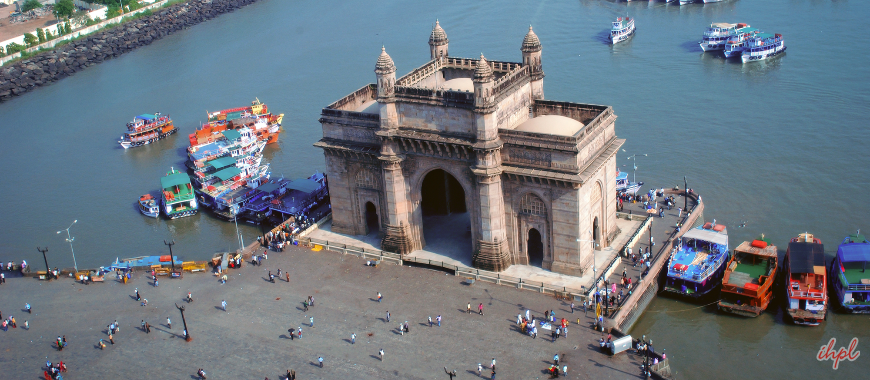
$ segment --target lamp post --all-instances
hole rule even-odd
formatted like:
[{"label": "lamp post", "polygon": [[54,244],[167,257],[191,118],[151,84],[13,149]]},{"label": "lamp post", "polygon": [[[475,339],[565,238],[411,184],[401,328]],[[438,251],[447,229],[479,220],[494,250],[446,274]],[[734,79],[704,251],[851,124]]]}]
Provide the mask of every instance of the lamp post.
[{"label": "lamp post", "polygon": [[37,247],[37,250],[41,252],[43,255],[46,267],[46,278],[49,279],[50,279],[51,275],[49,274],[51,273],[49,267],[47,263],[46,253],[48,250],[48,248],[43,249],[39,247]]},{"label": "lamp post", "polygon": [[684,177],[684,194],[685,192],[684,201],[684,209],[688,215],[687,203],[688,195],[687,179],[685,175]]},{"label": "lamp post", "polygon": [[[633,182],[636,183],[636,168],[637,170],[636,161],[636,157],[643,156],[645,157],[649,155],[647,154],[637,154],[629,156],[628,155],[627,159],[631,159],[633,162]],[[625,152],[624,148],[622,152]]]},{"label": "lamp post", "polygon": [[[69,230],[76,222],[77,224],[77,220],[74,220],[69,227],[65,230],[68,235],[68,239],[67,237],[66,241],[69,242],[74,262],[74,268],[76,272],[78,272],[77,267],[73,246],[72,244],[74,240],[74,237],[72,237]],[[59,234],[64,231],[64,230],[61,230],[56,232]]]},{"label": "lamp post", "polygon": [[243,251],[244,247],[243,240],[241,235],[238,229],[237,219],[238,217],[238,206],[234,204],[231,208],[231,210],[233,214],[233,218],[235,225],[237,239],[239,242],[240,246],[239,251]]},{"label": "lamp post", "polygon": [[176,302],[175,306],[180,310],[184,329],[184,339],[189,343],[192,339],[187,326],[185,316],[184,317],[185,306],[178,306]]},{"label": "lamp post", "polygon": [[175,243],[174,240],[170,242],[166,242],[164,239],[164,244],[168,246],[170,251],[170,261],[173,274],[175,271],[174,263],[174,259],[172,251],[172,246],[177,243]]}]

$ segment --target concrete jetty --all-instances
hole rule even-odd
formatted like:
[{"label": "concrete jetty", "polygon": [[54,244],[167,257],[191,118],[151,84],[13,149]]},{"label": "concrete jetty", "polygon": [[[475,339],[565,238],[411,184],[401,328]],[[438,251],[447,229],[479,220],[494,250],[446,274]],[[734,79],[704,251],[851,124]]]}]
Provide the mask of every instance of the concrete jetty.
[{"label": "concrete jetty", "polygon": [[[109,377],[163,378],[187,378],[203,367],[211,378],[279,378],[291,368],[302,378],[419,379],[442,378],[444,366],[466,378],[476,376],[477,364],[496,358],[500,378],[541,378],[556,352],[569,370],[569,378],[639,378],[641,358],[633,353],[610,357],[600,353],[596,343],[600,335],[589,327],[594,313],[584,316],[582,309],[570,315],[569,304],[548,295],[480,282],[468,286],[456,277],[440,271],[396,265],[365,266],[365,260],[354,256],[293,246],[280,253],[271,252],[263,265],[230,269],[226,285],[208,273],[188,273],[181,279],[162,278],[157,288],[141,271],[127,285],[113,280],[84,286],[68,278],[48,282],[29,278],[13,278],[1,286],[0,309],[4,318],[14,315],[20,327],[1,333],[5,348],[0,356],[3,378],[31,378],[42,374],[46,360],[63,362],[70,368],[66,378],[84,378],[96,374]],[[517,331],[515,319],[528,308],[536,316],[555,308],[557,317],[570,319],[569,337],[551,343],[546,329],[536,340]],[[116,319],[122,327],[104,351],[97,348],[98,339],[107,340],[107,326]],[[182,340],[182,319],[174,304],[183,305],[192,342]],[[279,268],[290,273],[290,283],[278,278],[275,283],[268,282],[268,273],[276,274]],[[474,307],[483,302],[485,315],[465,314],[465,305],[470,302]],[[52,347],[56,336],[65,336],[70,345],[61,352]],[[288,328],[303,328],[303,339],[289,340]],[[428,327],[427,316],[443,318],[442,327]],[[302,303],[311,294],[316,304],[305,313]],[[397,323],[409,321],[409,334],[400,335]],[[143,307],[134,297],[136,288],[149,304]],[[141,331],[140,324],[143,319],[152,326],[151,333]],[[195,301],[189,305],[182,301],[190,291]],[[32,315],[23,311],[26,302],[34,306]],[[315,365],[319,356],[324,357],[324,368]],[[381,348],[387,354],[382,362],[377,355]],[[227,300],[227,312],[220,309],[221,300]],[[381,303],[375,299],[379,291],[385,296]],[[349,342],[352,333],[356,333],[356,345]],[[173,321],[171,330],[165,323],[168,316]],[[391,322],[385,322],[387,310],[391,313]],[[307,326],[312,316],[316,327]],[[27,320],[31,329],[22,328]]]}]

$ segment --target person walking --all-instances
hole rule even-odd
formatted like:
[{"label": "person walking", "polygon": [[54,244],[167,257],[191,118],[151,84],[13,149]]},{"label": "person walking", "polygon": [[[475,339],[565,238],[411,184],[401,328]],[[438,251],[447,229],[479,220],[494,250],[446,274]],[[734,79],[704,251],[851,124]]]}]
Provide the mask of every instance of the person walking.
[{"label": "person walking", "polygon": [[470,302],[468,303],[467,304],[467,308],[466,313],[469,314],[470,314],[471,310],[471,306]]},{"label": "person walking", "polygon": [[490,369],[491,367],[491,369],[495,368],[496,364],[496,359],[494,358],[492,358],[491,363]]},{"label": "person walking", "polygon": [[223,311],[227,312],[227,304],[225,300],[222,300],[221,304]]},{"label": "person walking", "polygon": [[150,325],[147,321],[145,324],[146,333],[150,334]]},{"label": "person walking", "polygon": [[385,354],[383,349],[380,349],[379,352],[380,361],[383,362],[384,358],[384,356]]},{"label": "person walking", "polygon": [[356,334],[354,333],[352,333],[351,338],[351,343],[354,344],[355,344]]},{"label": "person walking", "polygon": [[25,329],[28,330],[29,330],[29,321],[26,320],[24,326]]},{"label": "person walking", "polygon": [[483,368],[481,363],[478,363],[477,370],[477,372],[478,376],[482,376],[482,374]]},{"label": "person walking", "polygon": [[32,314],[32,308],[30,304],[26,302],[25,309],[28,313]]},{"label": "person walking", "polygon": [[570,309],[572,314],[574,313],[575,305],[573,301],[570,305]]},{"label": "person walking", "polygon": [[319,356],[318,359],[317,359],[321,369],[322,367],[323,369],[323,363],[324,359],[321,357],[323,356]]},{"label": "person walking", "polygon": [[146,330],[145,328],[146,322],[145,324],[144,318],[141,322],[141,327],[143,332],[147,331]]},{"label": "person walking", "polygon": [[309,318],[310,324],[309,324],[311,328],[314,328],[314,320],[313,316]]},{"label": "person walking", "polygon": [[377,294],[377,301],[380,302],[382,301],[382,297],[383,298],[381,293],[379,291]]},{"label": "person walking", "polygon": [[439,327],[441,327],[441,323],[442,319],[441,315],[438,315],[436,318],[437,323]]},{"label": "person walking", "polygon": [[98,341],[98,345],[101,350],[103,350],[106,346],[102,338]]},{"label": "person walking", "polygon": [[481,302],[478,307],[479,313],[479,315],[483,316],[484,315],[483,310],[483,305]]},{"label": "person walking", "polygon": [[158,287],[158,280],[156,276],[154,277],[154,281],[153,283],[154,287]]},{"label": "person walking", "polygon": [[168,329],[171,329],[171,322],[170,317],[167,317],[167,323]]},{"label": "person walking", "polygon": [[192,296],[191,292],[188,292],[187,297],[187,302],[189,303],[193,302]]},{"label": "person walking", "polygon": [[300,325],[297,330],[297,335],[299,336],[297,336],[300,340],[302,337],[302,330]]},{"label": "person walking", "polygon": [[289,284],[290,280],[289,272],[285,272],[286,279],[286,283],[287,281]]},{"label": "person walking", "polygon": [[428,323],[430,328],[432,327],[433,323],[431,316],[428,316]]},{"label": "person walking", "polygon": [[387,311],[386,314],[386,322],[388,322],[389,323],[391,319],[391,315],[389,311]]},{"label": "person walking", "polygon": [[553,359],[554,361],[554,365],[557,366],[558,366],[559,362],[559,355],[557,354],[555,354]]},{"label": "person walking", "polygon": [[140,292],[139,294],[138,288],[135,289],[136,299],[138,301],[142,300],[141,299]]},{"label": "person walking", "polygon": [[113,335],[111,334],[109,334],[108,338],[110,341],[113,346],[115,344],[113,339]]},{"label": "person walking", "polygon": [[270,282],[273,283],[275,283],[275,279],[274,281],[275,276],[270,272],[272,271],[269,271],[269,274],[268,274]]}]

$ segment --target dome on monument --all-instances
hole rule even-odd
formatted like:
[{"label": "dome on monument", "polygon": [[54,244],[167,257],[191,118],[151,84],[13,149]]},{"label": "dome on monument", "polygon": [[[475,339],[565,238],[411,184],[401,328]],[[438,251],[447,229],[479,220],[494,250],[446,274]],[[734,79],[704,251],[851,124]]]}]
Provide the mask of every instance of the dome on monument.
[{"label": "dome on monument", "polygon": [[533,133],[564,136],[573,136],[584,127],[584,124],[576,120],[560,115],[542,115],[530,119],[516,126],[513,130]]},{"label": "dome on monument", "polygon": [[493,72],[490,64],[486,60],[482,53],[480,59],[476,67],[474,74],[474,80],[486,80],[491,78]]},{"label": "dome on monument", "polygon": [[386,74],[395,72],[396,68],[393,61],[389,55],[385,51],[385,47],[382,47],[382,52],[378,58],[376,65],[375,72],[379,74]]},{"label": "dome on monument", "polygon": [[533,52],[540,51],[542,48],[539,39],[532,29],[531,25],[528,32],[524,38],[521,49],[524,52]]},{"label": "dome on monument", "polygon": [[430,35],[429,44],[434,45],[443,45],[448,43],[448,39],[444,30],[440,25],[437,19],[436,23]]}]

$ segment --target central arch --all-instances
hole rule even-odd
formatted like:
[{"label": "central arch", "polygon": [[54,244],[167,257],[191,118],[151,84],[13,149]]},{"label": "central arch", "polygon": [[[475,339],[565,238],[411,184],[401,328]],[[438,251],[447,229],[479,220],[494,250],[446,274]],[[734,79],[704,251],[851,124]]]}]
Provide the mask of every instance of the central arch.
[{"label": "central arch", "polygon": [[459,181],[450,173],[442,169],[434,169],[424,175],[420,188],[420,209],[422,220],[422,227],[424,246],[424,250],[455,259],[471,267],[473,245],[471,233],[471,220],[468,208],[465,190]]},{"label": "central arch", "polygon": [[544,254],[542,236],[540,232],[536,228],[531,228],[528,233],[527,247],[527,251],[529,259],[529,265],[538,267],[542,267],[543,265]]},{"label": "central arch", "polygon": [[366,203],[365,208],[366,234],[380,231],[380,222],[376,207],[371,201]]}]

